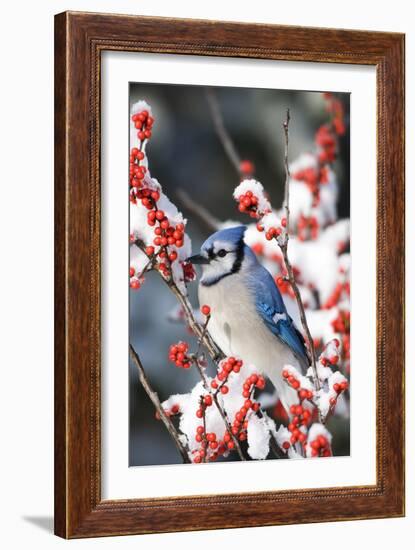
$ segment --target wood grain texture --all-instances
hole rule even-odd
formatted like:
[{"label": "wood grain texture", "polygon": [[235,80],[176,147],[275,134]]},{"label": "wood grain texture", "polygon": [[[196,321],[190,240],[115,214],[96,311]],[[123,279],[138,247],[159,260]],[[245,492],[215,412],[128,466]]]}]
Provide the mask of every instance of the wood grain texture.
[{"label": "wood grain texture", "polygon": [[[400,516],[404,514],[404,113],[404,38],[402,34],[155,18],[65,12],[55,17],[55,406],[55,533],[66,538],[312,522]],[[100,57],[103,50],[115,50],[375,65],[377,72],[377,338],[377,482],[374,486],[224,495],[107,501],[101,501],[100,411],[101,407],[100,368]]]}]

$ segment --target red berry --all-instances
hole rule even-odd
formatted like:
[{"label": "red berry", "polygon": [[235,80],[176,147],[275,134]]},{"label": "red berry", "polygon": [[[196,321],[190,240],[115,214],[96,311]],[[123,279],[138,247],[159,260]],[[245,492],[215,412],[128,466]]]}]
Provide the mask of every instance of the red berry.
[{"label": "red berry", "polygon": [[210,395],[206,395],[204,398],[204,404],[207,406],[211,406],[212,404],[212,396]]},{"label": "red berry", "polygon": [[248,160],[242,160],[239,167],[241,172],[245,175],[248,175],[253,174],[254,170],[254,166],[252,162]]},{"label": "red berry", "polygon": [[135,271],[134,267],[130,267],[129,271],[130,277],[133,277],[135,273]]},{"label": "red berry", "polygon": [[220,390],[221,393],[223,394],[227,394],[229,392],[229,388],[225,385],[223,385]]},{"label": "red berry", "polygon": [[307,391],[303,389],[302,388],[299,392],[299,398],[303,400],[307,398]]},{"label": "red berry", "polygon": [[203,305],[201,308],[201,310],[202,314],[206,316],[210,315],[211,310],[209,306],[207,305]]}]

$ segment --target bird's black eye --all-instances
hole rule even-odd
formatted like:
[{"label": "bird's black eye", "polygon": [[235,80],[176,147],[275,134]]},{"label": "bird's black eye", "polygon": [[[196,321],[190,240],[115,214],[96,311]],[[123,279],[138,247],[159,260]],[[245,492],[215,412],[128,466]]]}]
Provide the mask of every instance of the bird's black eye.
[{"label": "bird's black eye", "polygon": [[218,251],[217,256],[222,257],[226,256],[227,252],[226,250],[222,249]]}]

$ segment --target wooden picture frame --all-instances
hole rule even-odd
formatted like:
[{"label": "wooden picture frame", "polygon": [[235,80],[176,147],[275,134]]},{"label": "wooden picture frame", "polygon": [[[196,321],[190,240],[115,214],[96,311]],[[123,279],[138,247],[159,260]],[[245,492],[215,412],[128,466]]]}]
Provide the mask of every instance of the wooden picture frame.
[{"label": "wooden picture frame", "polygon": [[[55,410],[55,534],[70,538],[346,520],[404,516],[404,34],[142,17],[119,15],[64,12],[55,17]],[[377,77],[377,304],[376,328],[377,334],[377,475],[376,485],[239,494],[101,501],[100,268],[100,73],[101,53],[106,50],[184,54],[365,65],[375,66]]]}]

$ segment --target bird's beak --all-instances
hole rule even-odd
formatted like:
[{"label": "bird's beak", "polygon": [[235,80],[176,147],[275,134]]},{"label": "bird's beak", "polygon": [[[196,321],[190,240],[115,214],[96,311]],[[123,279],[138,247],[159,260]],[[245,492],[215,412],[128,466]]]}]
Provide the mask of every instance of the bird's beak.
[{"label": "bird's beak", "polygon": [[188,258],[187,259],[186,261],[190,262],[193,264],[209,264],[209,259],[204,256],[200,254],[196,254]]}]

